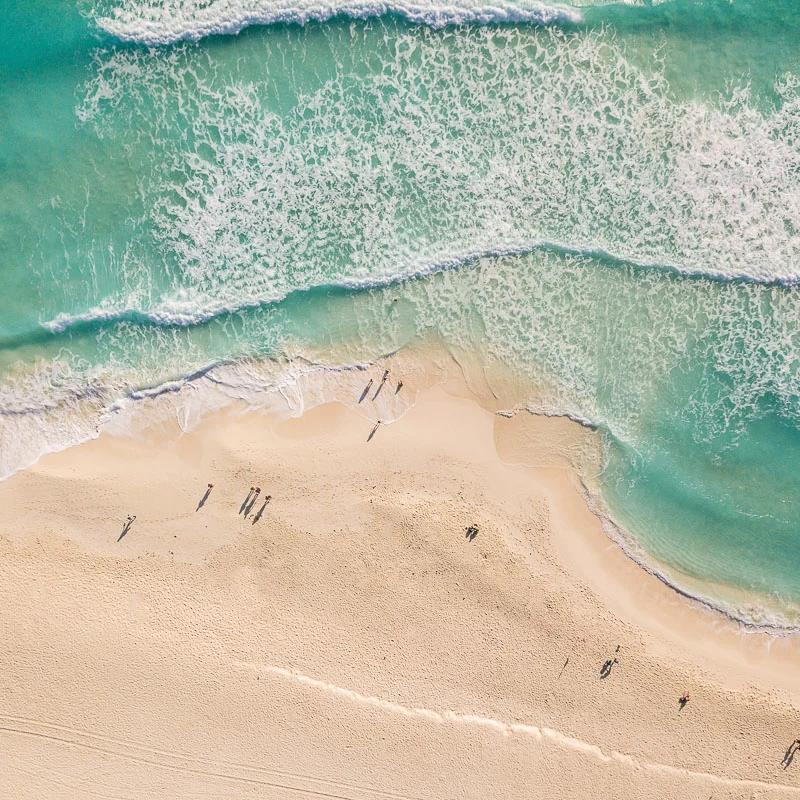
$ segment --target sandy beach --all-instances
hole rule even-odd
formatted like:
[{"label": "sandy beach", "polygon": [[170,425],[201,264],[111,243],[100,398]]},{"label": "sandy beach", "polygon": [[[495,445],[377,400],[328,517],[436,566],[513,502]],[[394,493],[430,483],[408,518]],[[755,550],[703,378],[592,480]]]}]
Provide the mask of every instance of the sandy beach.
[{"label": "sandy beach", "polygon": [[[800,798],[800,764],[787,749],[800,734],[796,678],[800,657],[794,639],[743,633],[735,624],[684,599],[632,562],[611,542],[581,496],[580,483],[566,453],[586,447],[586,430],[568,421],[521,414],[509,419],[483,409],[457,381],[422,391],[406,414],[372,432],[368,409],[326,404],[293,419],[274,414],[221,410],[188,434],[167,423],[137,438],[108,435],[51,456],[0,485],[0,797],[23,798],[377,798]],[[254,504],[246,503],[251,486],[262,489]],[[121,537],[127,515],[137,518]]]}]

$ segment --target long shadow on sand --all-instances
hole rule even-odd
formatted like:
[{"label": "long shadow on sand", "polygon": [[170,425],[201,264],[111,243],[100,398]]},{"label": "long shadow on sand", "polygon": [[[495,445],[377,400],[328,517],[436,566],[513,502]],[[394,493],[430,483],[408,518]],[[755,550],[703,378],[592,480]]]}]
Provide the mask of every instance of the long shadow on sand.
[{"label": "long shadow on sand", "polygon": [[373,379],[370,380],[364,389],[358,401],[359,405],[365,399],[371,388],[373,384]]},{"label": "long shadow on sand", "polygon": [[205,493],[199,502],[197,507],[196,512],[200,510],[204,505],[208,499],[210,495],[211,491],[211,487],[208,487]]},{"label": "long shadow on sand", "polygon": [[272,500],[269,494],[265,499],[263,504],[253,517],[252,524],[254,525],[260,520],[268,503]]},{"label": "long shadow on sand", "polygon": [[116,542],[122,541],[121,540],[129,531],[133,523],[133,520],[129,520],[131,521],[126,522]]},{"label": "long shadow on sand", "polygon": [[251,489],[247,496],[241,505],[238,513],[241,514],[247,509],[249,503],[254,496],[254,489]]}]

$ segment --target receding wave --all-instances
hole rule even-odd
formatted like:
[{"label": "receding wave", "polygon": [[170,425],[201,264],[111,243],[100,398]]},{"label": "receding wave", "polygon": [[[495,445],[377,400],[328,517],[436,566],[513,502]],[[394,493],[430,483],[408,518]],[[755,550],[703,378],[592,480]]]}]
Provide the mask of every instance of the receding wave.
[{"label": "receding wave", "polygon": [[96,21],[104,29],[121,40],[154,46],[174,43],[183,40],[196,41],[211,35],[236,34],[248,26],[286,23],[303,25],[313,21],[321,22],[339,16],[362,19],[392,14],[403,17],[411,22],[436,28],[464,24],[521,23],[547,24],[558,23],[579,23],[582,18],[580,11],[567,5],[536,2],[414,2],[370,0],[340,0],[336,2],[322,2],[311,0],[220,0],[216,2],[156,2],[142,3],[137,0],[95,10]]}]

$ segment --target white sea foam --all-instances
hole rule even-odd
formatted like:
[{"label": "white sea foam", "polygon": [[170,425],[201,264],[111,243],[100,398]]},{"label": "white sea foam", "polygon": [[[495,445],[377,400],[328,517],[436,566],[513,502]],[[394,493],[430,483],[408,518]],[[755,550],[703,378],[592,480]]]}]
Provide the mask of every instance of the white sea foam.
[{"label": "white sea foam", "polygon": [[511,2],[504,0],[490,3],[465,0],[461,2],[412,2],[400,0],[328,0],[212,0],[124,0],[95,8],[94,15],[98,24],[107,31],[122,40],[161,46],[183,40],[195,41],[211,35],[236,34],[248,26],[284,23],[304,25],[312,21],[325,21],[339,15],[360,19],[392,14],[404,17],[411,22],[438,28],[452,25],[524,22],[544,24],[563,22],[579,23],[582,18],[578,10],[562,4],[531,1]]},{"label": "white sea foam", "polygon": [[[358,401],[367,380],[372,363],[334,364],[315,362],[298,353],[275,359],[243,359],[229,363],[212,364],[196,373],[142,388],[132,387],[129,377],[94,368],[63,355],[51,361],[38,364],[5,381],[0,398],[0,482],[49,453],[57,452],[97,437],[101,431],[129,435],[167,419],[177,419],[184,432],[192,429],[208,414],[231,405],[297,416],[319,405],[336,402],[359,409],[369,421],[380,418],[388,423],[400,417],[411,405],[415,396],[414,378],[430,380],[430,372],[423,377],[421,364],[403,354],[395,357],[409,386],[405,392],[383,391],[377,399],[362,405]],[[372,373],[373,378],[381,374],[377,366]]]},{"label": "white sea foam", "polygon": [[[112,323],[126,320],[151,323],[155,325],[183,327],[202,324],[218,316],[233,314],[255,308],[279,303],[289,295],[287,291],[245,296],[235,305],[219,302],[206,295],[182,291],[179,297],[164,297],[152,308],[143,311],[137,305],[105,303],[78,314],[60,313],[50,320],[41,321],[42,327],[53,333],[60,333],[84,324],[96,322]],[[444,254],[436,260],[421,259],[409,264],[398,264],[389,275],[358,278],[342,277],[324,287],[356,291],[380,289],[414,280],[427,278],[439,273],[457,269],[484,259],[523,256],[541,250],[554,250],[562,254],[615,260],[612,255],[602,250],[590,251],[577,251],[564,244],[553,242],[532,241],[506,244],[502,248]],[[667,271],[680,271],[676,266],[665,264],[639,264],[627,259],[624,266]],[[295,291],[303,291],[315,287],[298,287]]]},{"label": "white sea foam", "polygon": [[325,31],[332,55],[303,74],[287,69],[286,44],[268,39],[251,43],[236,65],[220,64],[206,50],[119,51],[101,55],[77,113],[102,136],[117,138],[122,146],[146,141],[154,157],[141,181],[155,242],[140,241],[140,260],[153,259],[152,246],[170,267],[174,285],[161,300],[174,304],[182,295],[201,309],[229,309],[279,298],[294,290],[323,285],[361,286],[409,277],[417,265],[444,263],[452,254],[516,252],[525,243],[554,242],[575,252],[608,253],[619,259],[730,279],[795,282],[800,274],[800,151],[794,134],[800,115],[797,81],[790,75],[781,80],[782,105],[766,115],[752,106],[745,90],[715,104],[677,103],[658,65],[650,75],[629,62],[622,48],[600,34],[567,35],[556,29],[458,29],[444,33],[423,30],[382,36],[364,29]]}]

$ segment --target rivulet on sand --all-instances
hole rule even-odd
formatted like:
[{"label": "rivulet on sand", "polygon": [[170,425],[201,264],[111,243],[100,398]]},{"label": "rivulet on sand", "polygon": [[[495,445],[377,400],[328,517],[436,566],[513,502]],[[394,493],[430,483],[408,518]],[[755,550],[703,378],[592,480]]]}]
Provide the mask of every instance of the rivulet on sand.
[{"label": "rivulet on sand", "polygon": [[[800,732],[796,685],[800,660],[793,640],[741,634],[733,624],[689,604],[626,558],[608,539],[582,499],[568,463],[536,446],[536,441],[584,434],[569,422],[521,416],[510,420],[493,415],[459,392],[442,387],[421,393],[416,407],[366,441],[371,428],[360,414],[337,405],[323,406],[294,421],[261,414],[218,413],[190,435],[164,430],[145,439],[101,438],[43,460],[0,486],[0,798],[44,798],[345,798],[352,800],[455,798],[800,798],[800,759],[788,765],[787,749]],[[262,487],[258,501],[245,517],[243,502],[252,486]],[[127,535],[119,539],[127,514],[137,515]],[[209,481],[215,484],[205,505],[197,507]],[[600,677],[604,662],[617,656],[607,677]],[[681,711],[677,699],[688,690],[692,699]],[[273,496],[256,521],[264,496]]]}]

